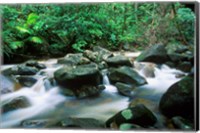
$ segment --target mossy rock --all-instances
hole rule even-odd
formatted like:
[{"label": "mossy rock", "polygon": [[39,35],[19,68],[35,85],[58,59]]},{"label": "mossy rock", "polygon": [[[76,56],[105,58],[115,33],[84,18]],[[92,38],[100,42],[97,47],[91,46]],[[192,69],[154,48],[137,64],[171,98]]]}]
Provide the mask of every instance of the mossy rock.
[{"label": "mossy rock", "polygon": [[168,117],[179,116],[185,117],[187,118],[194,119],[194,77],[191,76],[187,76],[178,82],[174,84],[165,92],[161,98],[159,105],[159,107],[162,113]]}]

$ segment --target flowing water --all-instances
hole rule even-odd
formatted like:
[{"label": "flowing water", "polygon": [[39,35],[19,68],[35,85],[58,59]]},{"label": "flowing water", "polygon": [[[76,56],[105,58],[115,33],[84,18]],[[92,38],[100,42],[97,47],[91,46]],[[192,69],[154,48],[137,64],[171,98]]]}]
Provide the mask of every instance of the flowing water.
[{"label": "flowing water", "polygon": [[[0,121],[1,122],[0,126],[1,128],[16,127],[20,125],[23,120],[41,118],[39,119],[48,118],[50,119],[61,118],[64,116],[87,118],[93,118],[105,121],[112,116],[121,110],[127,108],[130,102],[130,98],[118,94],[116,87],[110,84],[107,74],[106,70],[102,72],[103,78],[102,82],[107,88],[97,97],[86,98],[82,99],[78,99],[74,97],[70,97],[62,95],[59,90],[59,86],[55,85],[55,86],[48,85],[52,88],[48,89],[45,89],[44,82],[46,79],[46,77],[53,77],[53,73],[57,70],[63,66],[57,64],[57,59],[51,59],[53,60],[39,61],[47,66],[47,68],[40,71],[36,76],[38,80],[32,87],[24,87],[14,92],[2,95],[0,101],[1,105],[7,103],[11,99],[16,98],[20,96],[25,96],[30,102],[32,106],[25,108],[12,111],[2,114]],[[176,73],[183,73],[178,70],[172,69],[165,65],[163,65],[159,68],[155,67],[155,78],[146,78],[148,84],[139,87],[134,91],[134,95],[133,100],[139,98],[144,98],[150,101],[154,104],[158,103],[162,95],[171,85],[180,80],[181,79],[175,77]],[[141,70],[137,70],[140,74],[144,76]],[[8,84],[12,89],[13,84]],[[6,80],[8,79],[5,77],[0,77]],[[2,84],[6,83],[1,80]],[[147,101],[147,106],[149,106]]]}]

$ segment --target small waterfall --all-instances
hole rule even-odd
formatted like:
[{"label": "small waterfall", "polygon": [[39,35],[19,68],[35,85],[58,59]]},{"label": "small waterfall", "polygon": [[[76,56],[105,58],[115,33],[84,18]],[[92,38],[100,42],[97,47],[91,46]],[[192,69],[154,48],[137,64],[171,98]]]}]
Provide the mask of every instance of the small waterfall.
[{"label": "small waterfall", "polygon": [[110,83],[109,79],[107,75],[108,74],[108,70],[106,69],[104,70],[102,70],[103,82],[104,85],[110,85]]}]

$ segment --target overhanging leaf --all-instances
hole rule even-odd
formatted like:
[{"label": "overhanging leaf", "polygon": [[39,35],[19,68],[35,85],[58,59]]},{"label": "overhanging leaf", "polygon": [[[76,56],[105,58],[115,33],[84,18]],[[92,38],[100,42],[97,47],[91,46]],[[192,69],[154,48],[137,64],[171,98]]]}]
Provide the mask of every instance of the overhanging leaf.
[{"label": "overhanging leaf", "polygon": [[15,49],[14,50],[24,46],[24,43],[21,41],[13,41],[15,42],[11,42],[9,45],[11,49]]},{"label": "overhanging leaf", "polygon": [[27,20],[27,24],[32,25],[30,24],[35,24],[37,20],[39,17],[38,15],[34,13],[30,13],[28,16]]},{"label": "overhanging leaf", "polygon": [[17,26],[16,27],[16,28],[19,32],[24,33],[32,34],[30,33],[32,32],[28,29],[23,27]]},{"label": "overhanging leaf", "polygon": [[32,37],[30,37],[29,41],[30,39],[30,41],[35,43],[38,44],[42,44],[43,42],[43,41],[40,37],[34,36]]}]

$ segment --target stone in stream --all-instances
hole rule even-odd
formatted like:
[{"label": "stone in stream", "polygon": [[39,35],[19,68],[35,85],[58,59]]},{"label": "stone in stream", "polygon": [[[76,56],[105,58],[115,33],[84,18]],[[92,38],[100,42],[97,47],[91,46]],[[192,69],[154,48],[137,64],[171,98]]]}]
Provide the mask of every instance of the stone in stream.
[{"label": "stone in stream", "polygon": [[22,96],[16,98],[14,98],[9,101],[6,103],[2,105],[2,113],[4,113],[15,110],[25,108],[30,106],[30,102],[29,101],[26,97]]},{"label": "stone in stream", "polygon": [[99,93],[102,91],[102,87],[98,87],[99,84],[100,86],[101,80],[101,75],[97,65],[94,63],[90,63],[92,64],[81,65],[73,67],[68,67],[66,66],[56,71],[54,74],[55,79],[59,85],[60,85],[64,88],[69,89],[78,97],[84,97],[98,94]]},{"label": "stone in stream", "polygon": [[193,126],[193,124],[189,121],[179,116],[176,116],[171,119],[172,123],[176,129],[186,130],[190,130],[194,129]]},{"label": "stone in stream", "polygon": [[124,66],[128,66],[132,67],[133,66],[129,59],[126,57],[122,55],[115,55],[117,56],[109,57],[106,59],[105,60],[109,67],[115,67]]},{"label": "stone in stream", "polygon": [[139,63],[142,65],[137,65],[136,69],[140,69],[138,70],[142,72],[141,73],[146,77],[153,78],[155,77],[155,70],[156,64],[152,63]]},{"label": "stone in stream", "polygon": [[123,67],[115,68],[111,68],[110,67],[108,76],[111,82],[114,83],[120,82],[128,84],[135,86],[138,86],[146,84],[147,82],[144,77],[143,77],[131,67],[125,66],[121,66]]},{"label": "stone in stream", "polygon": [[106,49],[99,46],[95,46],[94,48],[93,46],[93,52],[97,52],[98,53],[97,56],[97,62],[105,61],[106,59],[113,56],[113,53],[110,51]]},{"label": "stone in stream", "polygon": [[53,126],[55,128],[70,128],[75,129],[73,128],[89,129],[100,129],[104,128],[104,123],[101,121],[97,120],[93,118],[77,118],[70,117],[66,118],[62,120]]},{"label": "stone in stream", "polygon": [[177,116],[181,116],[185,118],[194,119],[194,77],[192,76],[186,76],[178,82],[174,84],[165,92],[161,98],[159,105],[159,107],[161,111],[165,116],[170,117]]},{"label": "stone in stream", "polygon": [[14,85],[13,80],[12,80],[8,77],[4,75],[0,74],[0,82],[1,80],[0,89],[0,94],[3,95],[1,94],[6,94],[14,91]]},{"label": "stone in stream", "polygon": [[33,86],[37,81],[38,80],[34,78],[29,76],[21,76],[17,77],[17,79],[22,86],[29,87]]},{"label": "stone in stream", "polygon": [[56,82],[54,78],[46,78],[48,79],[44,79],[44,86],[47,91],[56,86]]},{"label": "stone in stream", "polygon": [[98,60],[98,52],[94,52],[90,50],[85,50],[83,54],[83,56],[84,56],[92,61],[96,63],[97,63],[101,62]]},{"label": "stone in stream", "polygon": [[14,66],[3,71],[3,74],[8,75],[34,75],[38,72],[40,71],[37,69],[37,68],[29,66],[27,66],[23,64],[15,66]]},{"label": "stone in stream", "polygon": [[122,95],[130,97],[132,97],[134,94],[133,89],[134,91],[135,87],[131,85],[126,84],[119,82],[118,81],[115,85],[117,88],[118,92]]},{"label": "stone in stream", "polygon": [[67,54],[64,58],[58,59],[58,63],[61,64],[67,65],[70,66],[80,65],[85,64],[89,64],[90,62],[91,61],[87,58],[82,56],[84,55],[82,53],[78,53],[76,54]]},{"label": "stone in stream", "polygon": [[177,69],[178,69],[185,72],[190,72],[192,68],[192,64],[191,63],[187,61],[185,61],[181,62],[177,67]]},{"label": "stone in stream", "polygon": [[169,56],[168,58],[167,50],[166,50],[164,45],[160,44],[156,44],[154,45],[148,49],[142,52],[136,59],[138,62],[152,62],[158,64],[162,64],[166,62],[167,61],[169,61]]},{"label": "stone in stream", "polygon": [[33,60],[30,60],[24,63],[26,64],[24,65],[34,67],[38,69],[45,69],[47,67],[43,64],[39,63],[38,62]]},{"label": "stone in stream", "polygon": [[54,119],[55,120],[49,119],[37,119],[35,120],[25,120],[21,122],[20,127],[23,128],[33,128],[35,129],[38,128],[36,129],[41,128],[50,128],[51,127],[58,122],[58,121]]},{"label": "stone in stream", "polygon": [[157,119],[151,111],[142,104],[139,104],[135,106],[130,108],[125,109],[119,112],[110,118],[106,121],[106,127],[110,127],[114,124],[118,127],[122,124],[127,123],[134,124],[138,125],[142,127],[147,127],[152,126],[156,123]]}]

